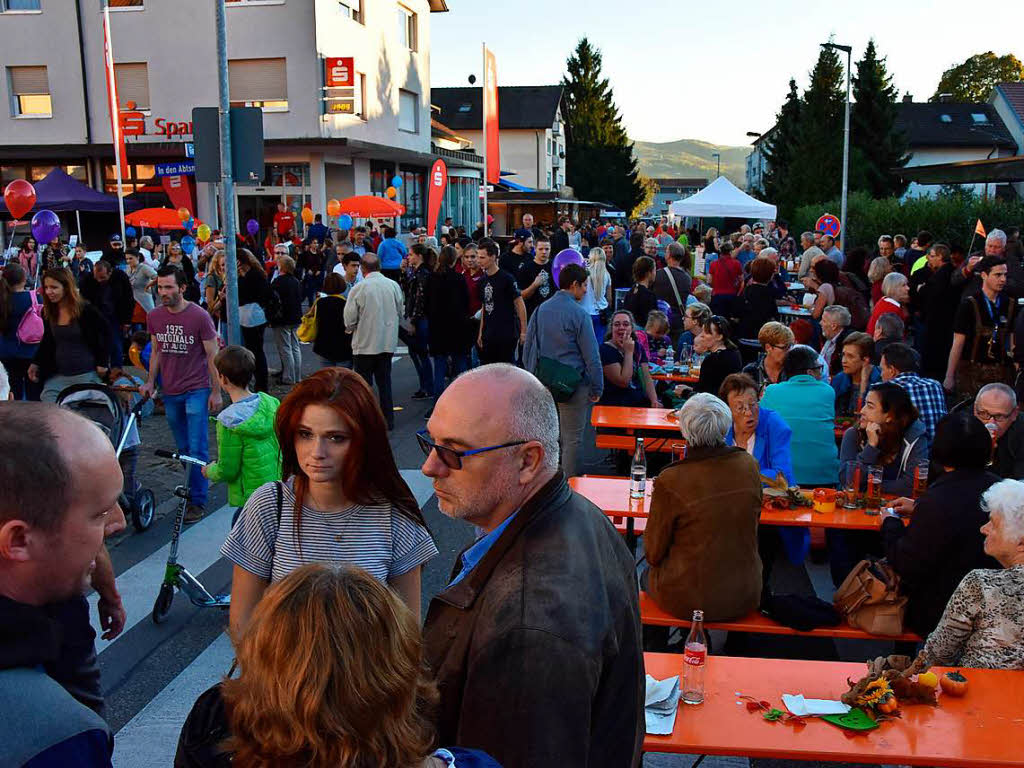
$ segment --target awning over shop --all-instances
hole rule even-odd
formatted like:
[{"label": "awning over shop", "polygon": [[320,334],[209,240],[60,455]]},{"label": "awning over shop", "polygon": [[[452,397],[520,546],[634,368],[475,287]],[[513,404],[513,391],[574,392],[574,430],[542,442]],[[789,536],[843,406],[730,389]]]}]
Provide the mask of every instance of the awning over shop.
[{"label": "awning over shop", "polygon": [[[29,215],[42,210],[51,210],[57,212],[91,212],[114,213],[119,211],[117,197],[99,192],[69,175],[60,168],[54,168],[40,181],[33,184],[36,192],[36,202]],[[138,203],[126,199],[124,203],[126,211],[138,207]],[[8,214],[6,206],[0,199],[0,213]]]},{"label": "awning over shop", "polygon": [[1024,181],[1024,155],[1015,157],[997,158],[899,168],[892,171],[904,181],[925,184],[962,184],[985,183],[1008,183]]}]

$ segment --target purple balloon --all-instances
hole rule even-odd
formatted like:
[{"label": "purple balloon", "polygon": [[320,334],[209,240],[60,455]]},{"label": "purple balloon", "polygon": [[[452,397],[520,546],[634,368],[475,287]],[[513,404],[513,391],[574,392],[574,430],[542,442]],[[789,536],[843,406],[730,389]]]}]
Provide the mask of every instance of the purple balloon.
[{"label": "purple balloon", "polygon": [[258,234],[259,230],[259,226],[258,222],[254,219],[250,219],[247,221],[246,228],[248,234],[254,237]]},{"label": "purple balloon", "polygon": [[60,222],[57,214],[50,210],[43,209],[36,213],[32,218],[31,225],[33,236],[40,245],[48,243],[59,236],[61,228]]},{"label": "purple balloon", "polygon": [[577,251],[571,248],[567,248],[558,253],[554,258],[552,262],[552,276],[555,287],[557,288],[559,284],[559,275],[562,268],[569,264],[577,264],[585,267],[586,264],[581,254]]}]

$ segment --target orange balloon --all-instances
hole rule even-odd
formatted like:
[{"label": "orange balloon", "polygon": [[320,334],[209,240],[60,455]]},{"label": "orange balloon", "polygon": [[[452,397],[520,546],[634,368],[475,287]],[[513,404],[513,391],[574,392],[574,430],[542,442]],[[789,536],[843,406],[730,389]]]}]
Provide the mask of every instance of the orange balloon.
[{"label": "orange balloon", "polygon": [[192,217],[188,209],[184,207],[180,207],[177,212],[181,221],[186,222]]},{"label": "orange balloon", "polygon": [[392,199],[396,197],[397,193],[397,189],[393,186],[389,186],[386,190],[387,197]]},{"label": "orange balloon", "polygon": [[309,207],[303,207],[301,214],[301,218],[304,223],[308,225],[312,223],[314,219],[314,215],[312,209]]},{"label": "orange balloon", "polygon": [[327,212],[329,216],[333,217],[337,217],[340,213],[341,209],[340,202],[336,199],[330,199],[327,204]]}]

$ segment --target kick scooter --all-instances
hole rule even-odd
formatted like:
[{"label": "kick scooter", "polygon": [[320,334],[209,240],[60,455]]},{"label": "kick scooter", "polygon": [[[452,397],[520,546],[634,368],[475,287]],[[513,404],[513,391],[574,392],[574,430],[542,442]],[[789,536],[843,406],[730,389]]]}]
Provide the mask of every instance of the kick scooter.
[{"label": "kick scooter", "polygon": [[159,457],[171,459],[182,462],[185,472],[185,484],[175,487],[174,494],[180,499],[175,517],[165,575],[152,611],[152,620],[157,624],[163,623],[168,615],[173,601],[175,588],[185,593],[193,604],[199,607],[230,608],[230,595],[213,596],[186,568],[177,561],[178,547],[189,498],[190,478],[190,465],[201,467],[205,466],[206,462],[181,453],[157,449],[154,453]]}]

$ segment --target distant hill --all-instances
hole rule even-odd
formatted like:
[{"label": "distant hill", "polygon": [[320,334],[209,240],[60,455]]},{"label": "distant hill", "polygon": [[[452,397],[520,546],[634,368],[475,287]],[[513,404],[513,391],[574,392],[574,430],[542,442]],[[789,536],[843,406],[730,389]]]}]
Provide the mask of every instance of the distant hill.
[{"label": "distant hill", "polygon": [[636,141],[634,147],[641,173],[653,178],[682,178],[705,177],[712,181],[715,177],[717,161],[710,156],[715,152],[721,153],[721,173],[742,189],[745,184],[745,161],[752,148],[748,146],[732,146],[718,145],[698,140],[681,139],[676,141],[660,143]]}]

